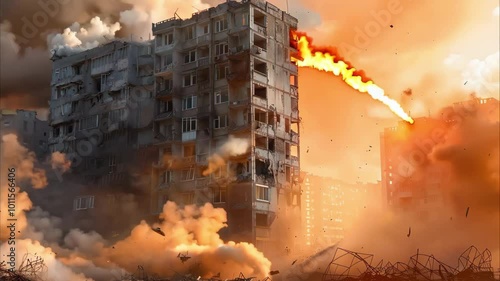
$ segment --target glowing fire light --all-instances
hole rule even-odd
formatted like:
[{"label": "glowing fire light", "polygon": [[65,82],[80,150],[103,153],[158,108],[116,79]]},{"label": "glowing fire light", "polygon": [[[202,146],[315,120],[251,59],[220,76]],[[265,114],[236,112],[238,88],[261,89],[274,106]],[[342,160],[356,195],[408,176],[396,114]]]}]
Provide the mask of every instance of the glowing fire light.
[{"label": "glowing fire light", "polygon": [[369,94],[372,98],[380,101],[389,107],[391,111],[404,120],[413,125],[414,120],[406,113],[398,102],[386,96],[383,89],[378,86],[372,81],[363,81],[363,77],[357,74],[356,69],[331,52],[326,51],[322,51],[317,48],[313,47],[310,43],[311,40],[304,34],[292,33],[293,38],[297,41],[297,49],[299,52],[298,57],[292,57],[292,62],[295,62],[298,67],[308,67],[327,72],[331,72],[337,76],[341,75],[344,81],[350,86],[360,92]]}]

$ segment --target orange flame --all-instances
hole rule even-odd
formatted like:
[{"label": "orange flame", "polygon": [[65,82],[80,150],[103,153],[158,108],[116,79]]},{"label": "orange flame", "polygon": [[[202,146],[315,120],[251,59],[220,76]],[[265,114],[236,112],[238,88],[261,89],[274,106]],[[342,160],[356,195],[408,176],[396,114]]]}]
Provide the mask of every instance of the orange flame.
[{"label": "orange flame", "polygon": [[372,98],[380,101],[389,107],[391,111],[404,120],[413,125],[414,121],[403,109],[399,103],[385,95],[384,90],[365,77],[363,73],[358,71],[347,62],[337,55],[335,49],[327,50],[322,50],[311,45],[312,40],[302,33],[292,32],[292,38],[297,42],[291,42],[299,52],[297,57],[292,56],[292,62],[295,62],[298,67],[308,67],[327,72],[331,72],[337,76],[341,75],[344,81],[350,86],[356,90],[363,93],[368,93]]}]

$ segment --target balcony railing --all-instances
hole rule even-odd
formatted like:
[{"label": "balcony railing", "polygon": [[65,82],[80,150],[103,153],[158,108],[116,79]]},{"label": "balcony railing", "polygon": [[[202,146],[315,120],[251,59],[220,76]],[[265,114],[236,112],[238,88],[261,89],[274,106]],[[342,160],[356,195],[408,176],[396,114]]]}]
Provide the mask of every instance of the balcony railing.
[{"label": "balcony railing", "polygon": [[297,109],[293,109],[291,113],[291,115],[292,119],[297,120],[298,120],[299,116],[299,111]]},{"label": "balcony railing", "polygon": [[188,132],[183,132],[182,135],[182,140],[183,142],[187,141],[191,141],[196,139],[197,133],[196,131],[192,131]]},{"label": "balcony railing", "polygon": [[197,43],[200,45],[204,45],[209,43],[210,41],[210,34],[206,34],[199,36],[197,39]]},{"label": "balcony railing", "polygon": [[209,64],[209,57],[204,57],[197,60],[197,67],[201,67],[208,66]]},{"label": "balcony railing", "polygon": [[290,162],[292,166],[298,167],[299,165],[299,158],[296,156],[290,156]]},{"label": "balcony railing", "polygon": [[178,118],[178,112],[174,111],[167,111],[169,112],[164,112],[160,113],[155,117],[155,121],[161,121],[166,120],[172,118]]},{"label": "balcony railing", "polygon": [[298,87],[293,85],[290,85],[290,92],[293,97],[298,97]]},{"label": "balcony railing", "polygon": [[169,63],[171,64],[161,66],[156,68],[156,74],[168,74],[173,72],[175,65],[174,63]]},{"label": "balcony railing", "polygon": [[249,99],[245,99],[243,100],[232,101],[229,103],[229,107],[232,108],[238,108],[247,106],[249,103]]}]

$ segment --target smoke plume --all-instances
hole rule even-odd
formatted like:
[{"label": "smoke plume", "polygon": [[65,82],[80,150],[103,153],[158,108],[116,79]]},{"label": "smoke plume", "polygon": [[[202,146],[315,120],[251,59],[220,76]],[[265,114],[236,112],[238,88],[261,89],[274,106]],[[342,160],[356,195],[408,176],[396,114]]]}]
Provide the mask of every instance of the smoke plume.
[{"label": "smoke plume", "polygon": [[83,26],[77,22],[73,23],[70,27],[65,28],[63,32],[58,34],[51,34],[48,36],[49,48],[51,50],[56,54],[60,56],[65,56],[93,48],[97,47],[100,44],[115,39],[115,33],[122,28],[118,22],[109,25],[97,16],[91,19],[89,25]]},{"label": "smoke plume", "polygon": [[51,163],[52,169],[59,171],[60,173],[64,173],[68,171],[71,167],[71,160],[67,159],[66,155],[58,151],[51,154]]},{"label": "smoke plume", "polygon": [[[112,243],[103,239],[101,235],[95,232],[84,232],[78,229],[72,229],[67,232],[63,230],[62,219],[53,216],[39,207],[34,207],[26,192],[16,187],[16,209],[15,213],[17,234],[16,241],[16,256],[20,259],[25,255],[35,255],[43,260],[47,270],[40,273],[40,277],[49,280],[108,280],[119,277],[128,272],[133,273],[140,265],[149,273],[171,276],[177,273],[194,273],[204,277],[210,277],[219,273],[224,279],[235,275],[234,269],[247,275],[266,277],[270,270],[271,262],[250,243],[223,242],[217,232],[225,227],[227,219],[225,211],[208,203],[200,207],[190,205],[182,208],[171,202],[166,203],[160,216],[161,223],[150,225],[143,221],[132,229],[129,236],[122,240]],[[51,184],[45,176],[45,171],[36,167],[35,154],[19,144],[15,135],[5,135],[2,142],[2,167],[16,167],[16,178],[20,186],[26,185],[36,187],[32,192],[40,192],[39,189]],[[249,143],[235,138],[221,147],[220,152],[225,156],[236,155],[245,151]],[[55,154],[51,156],[51,166],[57,169],[67,169],[69,165],[64,154]],[[8,180],[2,177],[2,195],[1,208],[7,211]],[[7,242],[10,233],[1,231],[2,251],[9,252],[10,246]],[[0,212],[2,221],[7,221],[7,212]],[[179,257],[188,257],[184,263]]]},{"label": "smoke plume", "polygon": [[228,140],[219,148],[217,152],[210,156],[208,160],[208,168],[203,171],[203,175],[206,176],[211,174],[215,172],[220,168],[224,166],[227,162],[226,161],[231,157],[242,155],[248,152],[250,145],[250,140],[242,138],[237,138],[233,136],[229,136]]}]

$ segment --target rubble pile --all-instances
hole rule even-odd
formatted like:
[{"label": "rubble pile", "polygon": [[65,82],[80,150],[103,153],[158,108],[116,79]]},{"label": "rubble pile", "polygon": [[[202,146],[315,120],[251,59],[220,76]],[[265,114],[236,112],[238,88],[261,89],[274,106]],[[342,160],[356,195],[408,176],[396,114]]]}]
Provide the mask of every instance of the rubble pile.
[{"label": "rubble pile", "polygon": [[322,281],[386,281],[408,281],[412,280],[455,281],[472,281],[477,280],[484,281],[495,280],[493,269],[491,265],[492,257],[491,253],[487,248],[481,253],[476,247],[471,246],[460,255],[457,266],[453,267],[444,263],[432,255],[422,254],[418,252],[409,259],[408,263],[400,262],[393,263],[389,262],[384,264],[382,260],[377,265],[372,265],[374,255],[356,252],[340,248],[337,248],[333,258],[322,277]]}]

